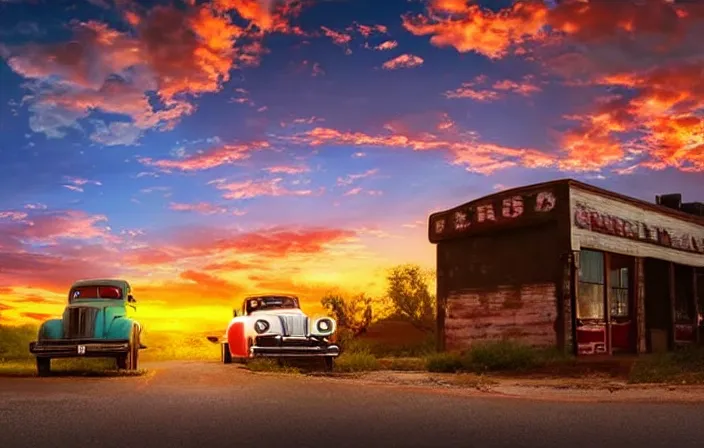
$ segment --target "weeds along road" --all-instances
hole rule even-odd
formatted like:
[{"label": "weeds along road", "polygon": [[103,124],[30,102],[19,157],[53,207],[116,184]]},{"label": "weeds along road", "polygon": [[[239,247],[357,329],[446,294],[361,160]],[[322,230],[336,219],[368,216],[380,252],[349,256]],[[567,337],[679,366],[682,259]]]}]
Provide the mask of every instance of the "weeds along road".
[{"label": "weeds along road", "polygon": [[625,446],[700,447],[704,445],[704,404],[586,403],[534,401],[391,386],[361,384],[326,378],[251,373],[236,365],[222,365],[216,362],[167,362],[146,365],[153,373],[140,377],[91,378],[0,378],[0,447],[190,447],[356,447],[491,447],[621,447]]}]

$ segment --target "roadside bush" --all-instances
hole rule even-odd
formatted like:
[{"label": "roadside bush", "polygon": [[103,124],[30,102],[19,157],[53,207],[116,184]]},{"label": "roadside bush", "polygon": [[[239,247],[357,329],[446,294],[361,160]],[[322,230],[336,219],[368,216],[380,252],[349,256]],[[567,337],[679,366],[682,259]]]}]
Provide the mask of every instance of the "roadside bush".
[{"label": "roadside bush", "polygon": [[363,351],[358,351],[354,352],[344,352],[336,359],[334,371],[342,372],[361,372],[366,371],[379,370],[381,366],[379,360],[371,353]]},{"label": "roadside bush", "polygon": [[426,369],[431,372],[442,373],[453,373],[463,369],[463,360],[461,355],[457,353],[451,353],[437,353],[430,355],[426,358]]},{"label": "roadside bush", "polygon": [[33,325],[14,326],[0,325],[0,362],[10,360],[14,360],[31,359],[32,357],[29,351],[29,342],[36,340],[38,327]]},{"label": "roadside bush", "polygon": [[529,346],[510,340],[501,340],[503,341],[475,343],[471,348],[462,358],[462,366],[463,370],[475,372],[496,371],[518,371],[525,370],[537,367],[545,363],[539,351]]},{"label": "roadside bush", "polygon": [[384,369],[395,371],[421,371],[426,370],[426,361],[422,358],[413,357],[409,358],[392,357],[390,358],[385,358],[379,359],[380,367]]},{"label": "roadside bush", "polygon": [[634,363],[629,374],[629,382],[634,383],[704,384],[704,347],[692,347],[667,353],[644,355],[640,356]]},{"label": "roadside bush", "polygon": [[435,348],[436,340],[434,334],[428,334],[426,338],[419,342],[408,344],[391,344],[387,342],[377,341],[360,338],[345,338],[339,342],[346,353],[362,352],[369,353],[379,358],[394,357],[402,358],[419,357],[424,357],[435,352]]}]

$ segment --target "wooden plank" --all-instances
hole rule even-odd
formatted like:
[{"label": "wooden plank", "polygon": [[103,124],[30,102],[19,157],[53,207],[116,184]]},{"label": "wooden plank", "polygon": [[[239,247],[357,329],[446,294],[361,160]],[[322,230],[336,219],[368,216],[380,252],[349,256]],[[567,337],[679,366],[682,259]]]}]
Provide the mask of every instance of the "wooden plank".
[{"label": "wooden plank", "polygon": [[673,350],[676,344],[676,334],[675,330],[676,328],[675,315],[676,317],[675,308],[676,293],[675,290],[675,267],[674,263],[670,262],[669,265],[669,276],[668,284],[670,312],[670,319],[669,338],[670,350]]},{"label": "wooden plank", "polygon": [[636,280],[635,291],[635,306],[636,326],[637,330],[636,334],[637,348],[637,353],[643,353],[647,352],[646,330],[645,305],[645,288],[644,265],[644,260],[641,258],[635,258],[635,276]]},{"label": "wooden plank", "polygon": [[603,258],[604,262],[603,266],[604,272],[604,293],[603,297],[606,338],[606,353],[610,355],[613,354],[612,341],[612,333],[611,310],[610,292],[611,286],[610,275],[611,257],[609,253],[605,253]]},{"label": "wooden plank", "polygon": [[466,349],[478,341],[496,341],[504,339],[514,339],[532,346],[556,346],[556,320],[557,316],[556,295],[556,286],[553,282],[518,286],[504,286],[489,290],[478,289],[453,292],[449,294],[447,304],[447,314],[445,320],[446,349]]},{"label": "wooden plank", "polygon": [[[570,192],[572,250],[580,250],[582,247],[638,257],[650,257],[686,265],[704,267],[704,225],[699,224],[636,206],[632,204],[603,196],[573,187]],[[602,218],[608,218],[602,223]]]},{"label": "wooden plank", "polygon": [[700,310],[698,296],[699,298],[698,289],[698,275],[697,268],[692,268],[693,291],[694,311],[694,322],[693,322],[695,334],[695,341],[698,345],[701,341],[701,337],[699,323],[699,316]]}]

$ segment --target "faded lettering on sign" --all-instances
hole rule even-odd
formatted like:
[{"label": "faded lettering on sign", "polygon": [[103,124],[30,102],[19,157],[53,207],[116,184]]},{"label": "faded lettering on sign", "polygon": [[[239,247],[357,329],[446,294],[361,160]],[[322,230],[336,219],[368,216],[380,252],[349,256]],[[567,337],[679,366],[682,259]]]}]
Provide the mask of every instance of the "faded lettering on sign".
[{"label": "faded lettering on sign", "polygon": [[657,244],[666,247],[689,252],[704,253],[704,230],[697,235],[693,235],[685,233],[677,233],[671,229],[604,213],[597,210],[581,202],[576,202],[574,213],[574,222],[576,227],[594,232]]},{"label": "faded lettering on sign", "polygon": [[531,202],[529,212],[538,215],[549,212],[555,209],[557,200],[553,191],[541,191],[541,192],[522,195],[513,195],[508,197],[496,199],[472,206],[466,206],[444,214],[434,215],[431,219],[431,233],[437,236],[449,233],[465,231],[475,224],[489,225],[496,223],[511,221],[524,216],[527,198],[535,199],[535,206]]}]

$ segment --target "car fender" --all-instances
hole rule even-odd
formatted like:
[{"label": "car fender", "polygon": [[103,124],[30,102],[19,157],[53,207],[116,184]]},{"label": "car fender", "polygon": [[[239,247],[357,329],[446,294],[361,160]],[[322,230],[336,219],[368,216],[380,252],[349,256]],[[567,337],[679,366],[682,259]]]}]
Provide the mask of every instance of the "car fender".
[{"label": "car fender", "polygon": [[248,322],[246,317],[235,317],[230,322],[226,331],[227,341],[230,352],[233,357],[238,357],[240,358],[249,356],[249,344],[245,327]]},{"label": "car fender", "polygon": [[38,333],[38,340],[55,340],[63,338],[63,323],[62,319],[56,318],[58,319],[51,319],[46,321],[41,324]]},{"label": "car fender", "polygon": [[137,325],[138,330],[141,334],[141,328],[139,324],[132,319],[124,317],[117,317],[112,320],[106,333],[106,339],[119,339],[123,340],[130,339],[132,329],[133,325]]}]

